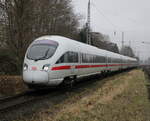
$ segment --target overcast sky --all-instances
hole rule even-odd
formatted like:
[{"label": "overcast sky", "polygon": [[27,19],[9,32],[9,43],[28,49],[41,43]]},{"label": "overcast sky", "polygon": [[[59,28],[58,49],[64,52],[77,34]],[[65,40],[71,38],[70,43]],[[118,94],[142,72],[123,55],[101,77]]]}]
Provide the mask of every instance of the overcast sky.
[{"label": "overcast sky", "polygon": [[[92,30],[96,32],[100,32],[104,34],[108,34],[110,36],[111,40],[112,41],[118,43],[118,44],[120,48],[121,42],[121,32],[123,31],[125,34],[125,41],[126,45],[130,45],[129,44],[130,39],[132,47],[136,53],[140,53],[140,57],[145,58],[148,56],[150,57],[150,45],[146,44],[148,45],[141,44],[142,41],[149,41],[150,44],[150,1],[150,0],[91,0],[91,26]],[[81,14],[83,17],[81,24],[82,25],[86,22],[87,18],[87,8],[88,0],[73,0],[73,4],[76,12],[77,13]],[[116,36],[113,35],[114,31],[116,31]]]}]

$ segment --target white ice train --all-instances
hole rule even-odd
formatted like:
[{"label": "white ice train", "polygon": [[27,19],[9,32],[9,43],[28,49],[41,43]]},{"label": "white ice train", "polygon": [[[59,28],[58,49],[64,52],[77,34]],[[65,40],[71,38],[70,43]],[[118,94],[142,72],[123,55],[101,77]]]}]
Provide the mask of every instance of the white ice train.
[{"label": "white ice train", "polygon": [[27,50],[24,61],[23,70],[23,79],[26,84],[30,87],[47,86],[56,86],[63,83],[64,82],[70,84],[75,81],[75,79],[103,72],[107,72],[120,70],[130,68],[136,67],[138,62],[135,58],[132,58],[128,57],[108,51],[104,50],[85,44],[60,36],[44,36],[37,39],[31,44]]}]

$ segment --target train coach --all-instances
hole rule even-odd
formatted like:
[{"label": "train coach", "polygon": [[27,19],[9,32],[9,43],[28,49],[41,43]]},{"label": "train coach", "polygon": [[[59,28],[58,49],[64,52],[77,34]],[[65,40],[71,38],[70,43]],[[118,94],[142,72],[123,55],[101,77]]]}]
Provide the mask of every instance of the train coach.
[{"label": "train coach", "polygon": [[125,56],[108,51],[104,50],[85,44],[64,37],[58,36],[43,36],[33,41],[27,50],[24,61],[23,68],[23,79],[26,84],[30,87],[47,86],[55,86],[59,85],[63,83],[72,85],[71,84],[78,78],[79,78],[92,75],[99,73],[101,73],[115,71],[136,67],[138,63],[137,59]]}]

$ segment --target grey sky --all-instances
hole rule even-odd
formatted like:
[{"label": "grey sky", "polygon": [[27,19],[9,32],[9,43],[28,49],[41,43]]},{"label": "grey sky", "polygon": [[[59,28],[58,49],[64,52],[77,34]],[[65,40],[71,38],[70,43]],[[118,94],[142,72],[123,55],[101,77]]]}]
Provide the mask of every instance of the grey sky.
[{"label": "grey sky", "polygon": [[[126,45],[128,45],[130,39],[132,42],[132,47],[134,51],[139,52],[142,58],[146,58],[149,54],[150,57],[150,44],[148,45],[144,45],[139,42],[144,41],[149,41],[150,43],[150,13],[149,15],[150,9],[150,1],[148,0],[91,0],[91,26],[93,31],[101,32],[110,36],[111,40],[111,41],[116,42],[120,47],[121,33],[123,30],[125,33],[125,40]],[[81,14],[83,16],[83,20],[81,21],[81,25],[86,22],[87,8],[88,0],[73,0],[73,4],[76,12]],[[116,31],[117,35],[115,36],[113,35],[114,31]]]}]

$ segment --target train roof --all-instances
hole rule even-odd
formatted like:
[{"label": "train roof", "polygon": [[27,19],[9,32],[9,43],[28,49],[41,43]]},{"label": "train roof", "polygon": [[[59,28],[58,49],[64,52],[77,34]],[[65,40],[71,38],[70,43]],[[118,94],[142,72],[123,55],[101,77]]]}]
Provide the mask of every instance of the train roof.
[{"label": "train roof", "polygon": [[100,51],[104,54],[104,53],[108,55],[115,56],[115,58],[120,58],[121,57],[125,59],[126,60],[138,61],[137,60],[136,58],[133,58],[126,56],[120,54],[105,50],[99,48],[86,44],[76,41],[75,40],[60,36],[52,35],[53,36],[48,35],[47,36],[43,36],[36,39],[35,41],[41,40],[42,39],[46,39],[53,40],[59,43],[60,44],[69,44],[70,46],[75,45],[79,45],[83,48],[86,49],[87,53],[90,49],[91,47],[91,50]]}]

